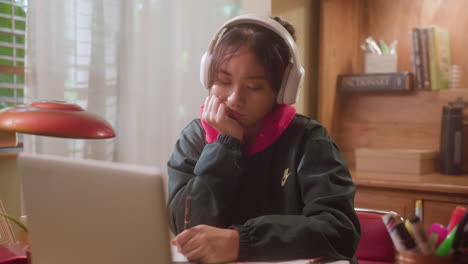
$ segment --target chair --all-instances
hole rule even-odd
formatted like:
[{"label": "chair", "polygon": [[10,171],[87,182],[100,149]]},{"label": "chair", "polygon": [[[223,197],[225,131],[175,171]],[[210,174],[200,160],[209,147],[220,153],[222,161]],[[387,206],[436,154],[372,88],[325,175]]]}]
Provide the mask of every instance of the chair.
[{"label": "chair", "polygon": [[355,208],[361,227],[361,238],[356,253],[356,257],[358,261],[358,264],[393,264],[395,259],[395,250],[391,239],[385,225],[382,220],[382,216],[386,214],[392,214],[399,215],[394,212],[390,211],[375,210],[371,209]]}]

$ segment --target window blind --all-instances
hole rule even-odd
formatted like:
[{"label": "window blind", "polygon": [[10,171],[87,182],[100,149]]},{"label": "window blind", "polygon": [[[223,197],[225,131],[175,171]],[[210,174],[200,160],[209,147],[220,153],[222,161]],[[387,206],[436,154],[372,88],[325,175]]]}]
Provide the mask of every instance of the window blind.
[{"label": "window blind", "polygon": [[27,0],[0,0],[0,109],[4,107],[15,105],[23,102],[24,92],[24,76],[25,42],[26,16]]}]

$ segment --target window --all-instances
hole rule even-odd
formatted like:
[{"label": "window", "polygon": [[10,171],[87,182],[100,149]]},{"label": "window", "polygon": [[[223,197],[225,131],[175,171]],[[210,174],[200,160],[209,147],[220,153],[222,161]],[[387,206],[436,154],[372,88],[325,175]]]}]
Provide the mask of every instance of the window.
[{"label": "window", "polygon": [[0,109],[8,106],[23,103],[24,73],[25,43],[26,17],[26,12],[27,0],[0,0]]}]

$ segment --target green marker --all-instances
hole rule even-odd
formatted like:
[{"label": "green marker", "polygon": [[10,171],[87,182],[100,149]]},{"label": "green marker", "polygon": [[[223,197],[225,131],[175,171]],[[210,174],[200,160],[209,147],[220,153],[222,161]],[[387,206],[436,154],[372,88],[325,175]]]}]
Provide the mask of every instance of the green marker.
[{"label": "green marker", "polygon": [[457,225],[456,227],[452,229],[452,230],[442,242],[439,246],[436,251],[436,255],[439,256],[448,256],[452,251],[453,247],[453,243],[456,231],[458,227]]},{"label": "green marker", "polygon": [[379,45],[381,50],[383,54],[389,53],[389,50],[387,44],[386,45],[385,41],[381,40],[379,40]]}]

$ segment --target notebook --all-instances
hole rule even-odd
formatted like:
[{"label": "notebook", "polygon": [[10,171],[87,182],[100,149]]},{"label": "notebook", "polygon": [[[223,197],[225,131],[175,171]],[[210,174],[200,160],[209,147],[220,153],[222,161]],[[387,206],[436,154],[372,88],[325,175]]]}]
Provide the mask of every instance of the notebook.
[{"label": "notebook", "polygon": [[19,169],[22,179],[25,210],[27,217],[32,258],[33,264],[78,264],[89,263],[112,264],[145,263],[171,263],[171,252],[164,190],[161,171],[155,168],[103,161],[73,159],[48,155],[21,153],[18,159]]}]

